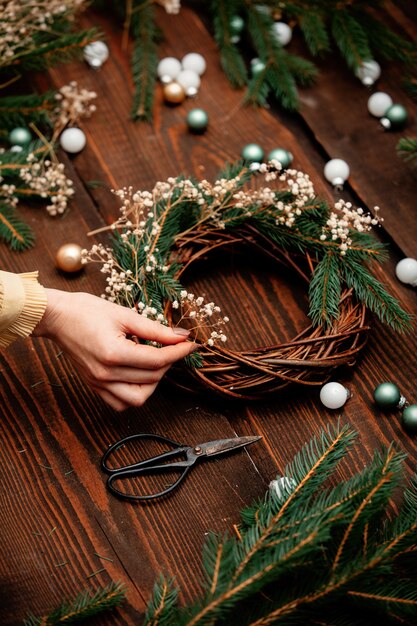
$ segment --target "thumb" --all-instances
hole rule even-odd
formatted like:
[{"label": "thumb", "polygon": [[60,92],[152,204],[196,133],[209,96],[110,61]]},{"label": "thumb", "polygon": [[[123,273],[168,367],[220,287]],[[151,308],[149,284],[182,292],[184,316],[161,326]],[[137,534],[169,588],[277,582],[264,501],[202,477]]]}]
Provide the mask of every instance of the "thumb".
[{"label": "thumb", "polygon": [[137,337],[151,341],[155,341],[162,344],[175,344],[183,341],[188,338],[190,331],[181,327],[172,328],[144,317],[130,310],[126,310],[126,316],[124,322],[124,330],[129,334],[136,335]]}]

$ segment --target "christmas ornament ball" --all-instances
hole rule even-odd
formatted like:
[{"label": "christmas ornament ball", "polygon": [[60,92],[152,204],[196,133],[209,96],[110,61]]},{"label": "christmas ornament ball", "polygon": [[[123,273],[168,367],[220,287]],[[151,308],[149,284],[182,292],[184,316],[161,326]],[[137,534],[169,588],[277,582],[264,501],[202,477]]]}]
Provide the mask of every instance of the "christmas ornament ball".
[{"label": "christmas ornament ball", "polygon": [[403,259],[396,265],[395,272],[398,279],[405,284],[409,284],[413,286],[417,286],[417,260],[413,258],[408,257]]},{"label": "christmas ornament ball", "polygon": [[403,128],[407,123],[408,115],[407,111],[403,105],[397,104],[393,104],[386,110],[384,115],[381,120],[381,124],[385,129],[394,130],[399,130]]},{"label": "christmas ornament ball", "polygon": [[327,180],[337,189],[341,189],[344,183],[348,178],[350,173],[350,169],[347,163],[343,160],[339,158],[335,158],[327,162],[324,168],[324,175]]},{"label": "christmas ornament ball", "polygon": [[232,34],[237,35],[241,34],[244,28],[245,24],[245,23],[242,17],[238,15],[235,15],[231,18],[230,23],[230,30]]},{"label": "christmas ornament ball", "polygon": [[206,63],[205,59],[201,54],[197,53],[189,53],[183,57],[182,62],[182,69],[194,71],[196,73],[200,76],[205,72],[206,68]]},{"label": "christmas ornament ball", "polygon": [[167,77],[172,80],[176,79],[182,68],[180,61],[174,57],[165,57],[159,61],[157,68],[157,73],[159,78]]},{"label": "christmas ornament ball", "polygon": [[244,160],[251,162],[259,162],[263,160],[264,156],[264,152],[261,146],[254,143],[250,143],[245,146],[242,150],[241,155]]},{"label": "christmas ornament ball", "polygon": [[281,45],[282,46],[286,46],[291,41],[292,37],[292,30],[290,26],[284,22],[277,21],[273,25],[273,32],[276,38]]},{"label": "christmas ornament ball", "polygon": [[386,112],[393,103],[392,98],[387,94],[383,92],[374,92],[370,97],[367,104],[368,110],[372,115],[379,118],[383,117]]},{"label": "christmas ornament ball", "polygon": [[391,382],[383,382],[377,386],[374,392],[373,396],[376,403],[381,409],[393,409],[398,408],[401,404],[401,400],[402,398],[401,393],[397,385]]},{"label": "christmas ornament ball", "polygon": [[194,71],[190,69],[182,69],[176,78],[176,81],[183,87],[186,92],[190,88],[198,89],[201,83],[200,76]]},{"label": "christmas ornament ball", "polygon": [[287,169],[294,159],[292,153],[282,148],[275,148],[269,153],[268,158],[268,162],[273,160],[278,161],[281,165],[283,169]]},{"label": "christmas ornament ball", "polygon": [[264,71],[266,66],[265,63],[258,58],[251,60],[251,70],[252,76],[256,76],[262,72],[263,71]]},{"label": "christmas ornament ball", "polygon": [[82,248],[77,244],[73,243],[65,244],[59,248],[56,254],[56,264],[57,268],[63,271],[68,273],[72,273],[77,272],[82,269]]},{"label": "christmas ornament ball", "polygon": [[66,152],[74,154],[80,152],[85,147],[86,143],[86,136],[82,130],[76,127],[72,127],[64,130],[61,134],[59,140],[61,146]]},{"label": "christmas ornament ball", "polygon": [[186,119],[189,130],[195,132],[203,132],[207,129],[208,123],[208,115],[205,110],[200,108],[196,108],[189,111]]},{"label": "christmas ornament ball", "polygon": [[8,138],[11,145],[16,146],[26,147],[31,142],[32,138],[31,132],[25,127],[17,127],[10,131]]},{"label": "christmas ornament ball", "polygon": [[372,60],[365,61],[359,66],[355,72],[356,76],[360,79],[363,84],[367,86],[372,86],[381,75],[381,68],[377,61],[370,59]]},{"label": "christmas ornament ball", "polygon": [[100,40],[91,42],[84,47],[83,51],[83,55],[85,60],[90,66],[96,69],[100,68],[103,63],[108,59],[109,55],[109,49],[106,43]]},{"label": "christmas ornament ball", "polygon": [[337,382],[329,382],[322,387],[320,391],[320,399],[323,405],[331,409],[337,409],[342,407],[346,402],[350,395],[348,390],[344,386]]},{"label": "christmas ornament ball", "polygon": [[405,407],[402,414],[402,424],[404,428],[408,431],[412,433],[417,433],[417,405],[410,405]]},{"label": "christmas ornament ball", "polygon": [[163,91],[164,98],[167,103],[174,104],[180,104],[185,100],[186,94],[184,89],[178,82],[174,81],[164,86]]}]

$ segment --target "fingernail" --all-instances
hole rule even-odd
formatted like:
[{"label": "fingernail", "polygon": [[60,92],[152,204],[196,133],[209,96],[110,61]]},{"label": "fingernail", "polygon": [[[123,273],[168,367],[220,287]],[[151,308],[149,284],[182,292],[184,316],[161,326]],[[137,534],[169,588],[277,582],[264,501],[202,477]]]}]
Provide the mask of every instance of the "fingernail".
[{"label": "fingernail", "polygon": [[191,333],[190,332],[188,329],[180,327],[173,327],[172,329],[175,334],[182,336],[187,336]]},{"label": "fingernail", "polygon": [[190,350],[190,354],[191,353],[198,350],[200,347],[201,346],[197,343],[194,343],[192,349]]}]

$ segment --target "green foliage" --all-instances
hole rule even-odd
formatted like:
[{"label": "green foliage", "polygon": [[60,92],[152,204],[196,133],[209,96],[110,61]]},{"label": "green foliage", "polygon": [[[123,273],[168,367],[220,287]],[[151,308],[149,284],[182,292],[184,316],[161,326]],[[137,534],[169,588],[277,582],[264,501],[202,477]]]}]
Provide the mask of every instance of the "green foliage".
[{"label": "green foliage", "polygon": [[232,40],[232,34],[230,26],[231,18],[238,14],[239,4],[238,0],[212,0],[211,5],[211,10],[213,21],[215,40],[219,49],[221,65],[233,87],[241,88],[247,84],[247,72],[244,60],[236,45]]},{"label": "green foliage", "polygon": [[[238,537],[209,535],[203,553],[204,582],[198,598],[190,606],[179,606],[171,582],[162,578],[157,582],[148,613],[154,619],[145,622],[156,626],[158,608],[169,590],[169,603],[164,601],[163,622],[164,626],[230,626],[265,626],[269,624],[298,624],[309,625],[393,623],[415,624],[417,619],[417,594],[415,586],[415,554],[417,539],[417,488],[415,479],[404,489],[404,454],[391,446],[376,452],[367,466],[347,480],[341,480],[336,474],[338,465],[355,443],[356,435],[349,427],[329,427],[309,442],[286,468],[287,488],[269,489],[264,498],[242,512],[242,522]],[[391,505],[391,497],[402,489],[402,504],[395,510]]]},{"label": "green foliage", "polygon": [[69,602],[63,602],[58,608],[48,615],[41,617],[29,616],[24,623],[25,626],[57,626],[61,624],[73,624],[81,622],[102,612],[107,611],[121,604],[125,597],[125,591],[124,586],[120,583],[112,583],[101,590],[100,589],[91,595],[87,590],[82,593],[73,600]]},{"label": "green foliage", "polygon": [[407,162],[411,163],[413,165],[417,165],[417,139],[410,137],[404,137],[399,140],[397,147],[397,151],[400,156]]},{"label": "green foliage", "polygon": [[11,207],[4,203],[0,203],[0,239],[9,245],[12,250],[18,251],[22,251],[32,246],[34,242],[34,236],[31,228],[20,220],[16,215],[15,210]]},{"label": "green foliage", "polygon": [[50,122],[48,114],[55,106],[55,92],[47,92],[43,94],[18,95],[0,98],[0,127],[9,131],[16,127],[23,126],[28,126],[30,121],[38,127],[49,126]]},{"label": "green foliage", "polygon": [[133,119],[137,119],[148,120],[152,119],[152,108],[157,65],[158,60],[157,55],[156,35],[157,33],[154,21],[154,12],[152,3],[143,0],[133,3],[131,22],[131,31],[134,41],[134,49],[132,57],[132,74],[135,87],[135,91],[132,108],[132,115]]}]

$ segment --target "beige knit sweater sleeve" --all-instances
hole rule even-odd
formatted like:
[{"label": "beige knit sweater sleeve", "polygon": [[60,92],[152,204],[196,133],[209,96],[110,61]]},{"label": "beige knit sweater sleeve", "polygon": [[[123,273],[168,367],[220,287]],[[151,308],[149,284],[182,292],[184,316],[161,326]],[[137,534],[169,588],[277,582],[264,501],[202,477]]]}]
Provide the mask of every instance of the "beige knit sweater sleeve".
[{"label": "beige knit sweater sleeve", "polygon": [[38,272],[15,274],[0,270],[0,348],[5,347],[19,337],[25,337],[31,334],[37,324],[41,319],[46,308],[47,300],[45,289],[38,281]]}]

